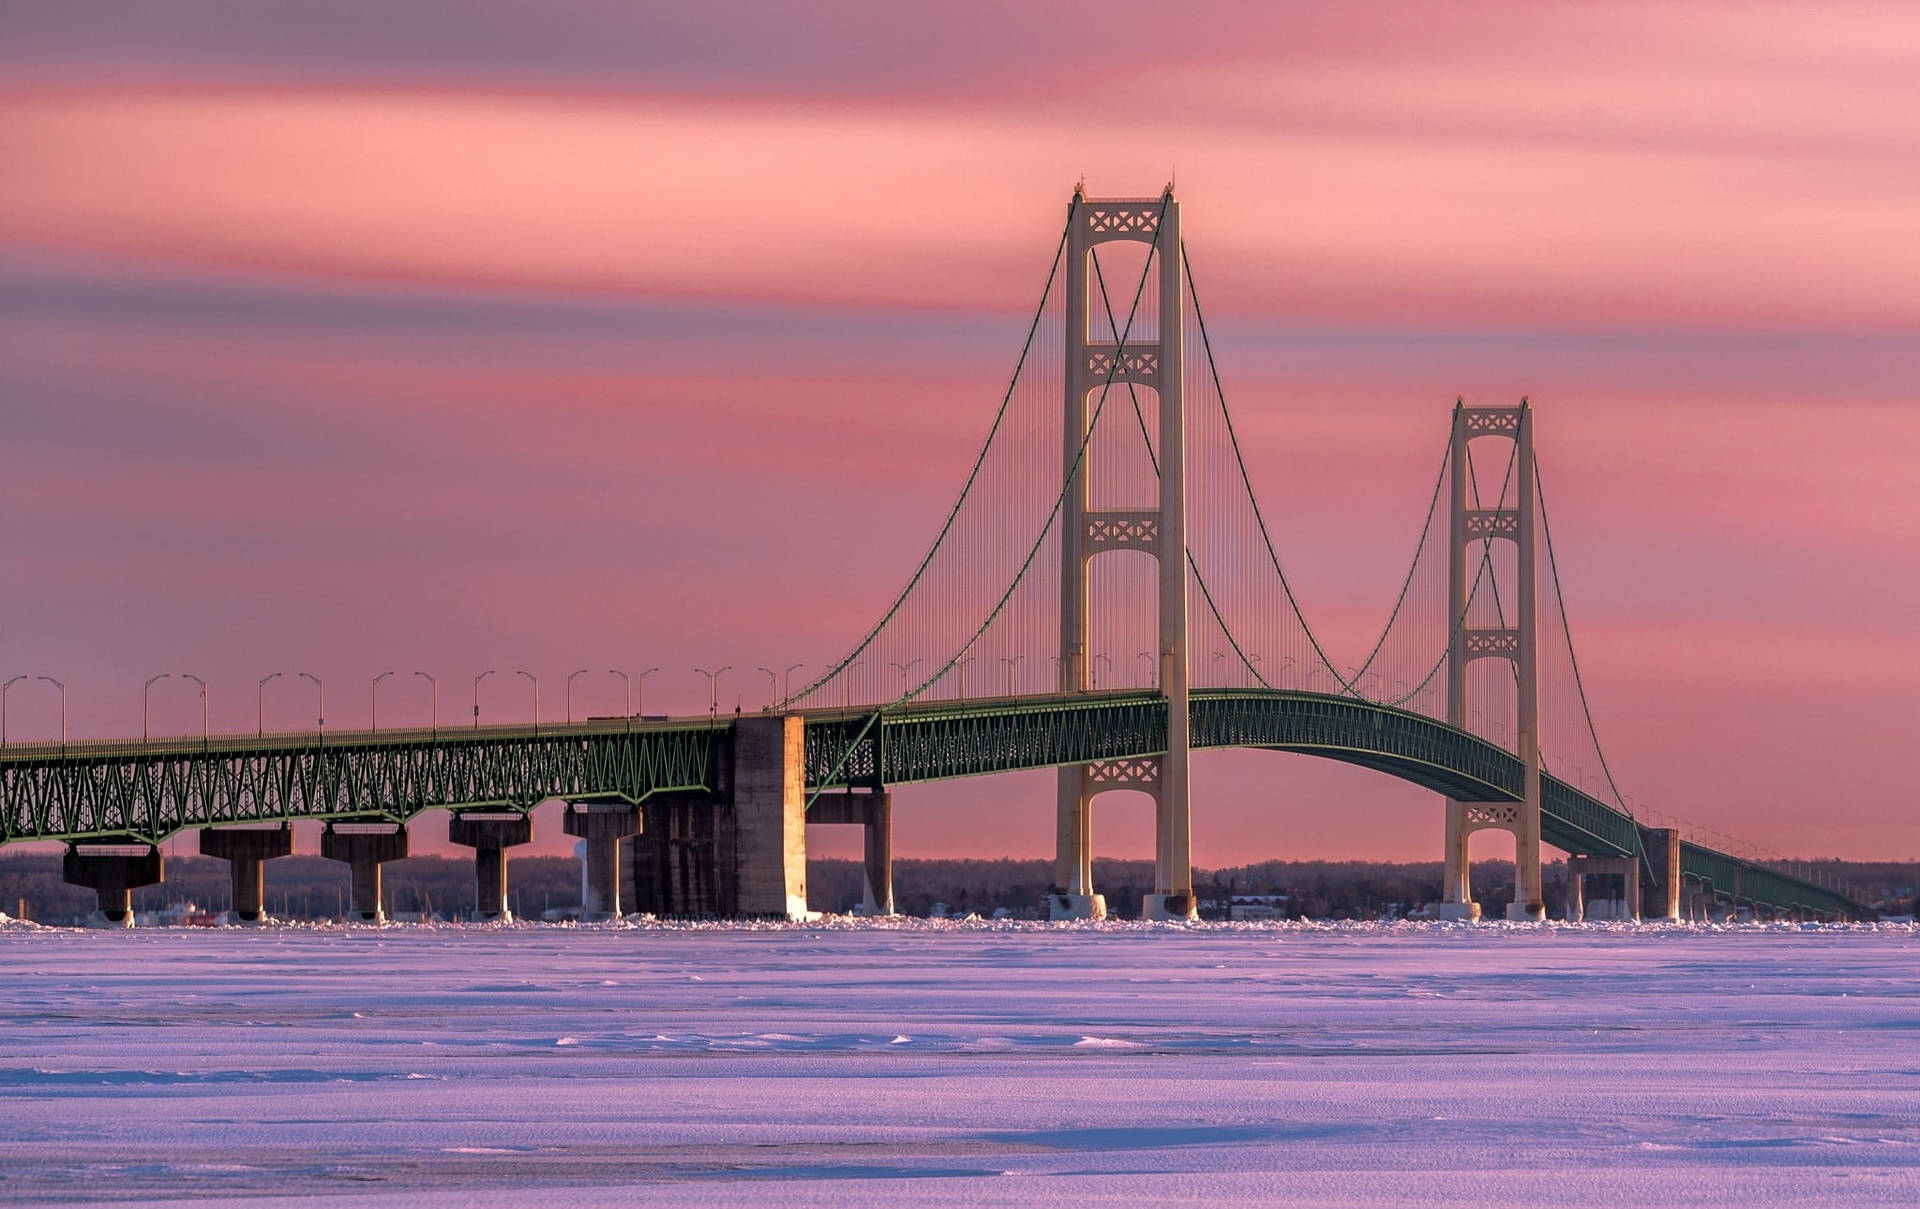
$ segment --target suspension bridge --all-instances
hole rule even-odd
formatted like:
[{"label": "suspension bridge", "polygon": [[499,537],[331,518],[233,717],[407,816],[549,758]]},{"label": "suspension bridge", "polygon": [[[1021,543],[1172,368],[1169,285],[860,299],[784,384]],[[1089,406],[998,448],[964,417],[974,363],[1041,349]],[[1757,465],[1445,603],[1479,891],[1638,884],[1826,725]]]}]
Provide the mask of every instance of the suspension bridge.
[{"label": "suspension bridge", "polygon": [[107,919],[130,921],[130,890],[165,876],[160,842],[184,830],[231,864],[237,916],[262,918],[264,863],[291,850],[293,820],[325,820],[321,852],[352,865],[354,912],[380,919],[380,865],[409,853],[407,822],[425,810],[452,810],[452,840],[476,849],[479,915],[507,914],[505,851],[531,839],[533,806],[563,798],[565,831],[586,840],[588,915],[804,916],[807,825],[859,825],[865,831],[868,910],[891,911],[892,787],[1026,769],[1057,769],[1055,878],[1046,906],[1051,918],[1099,918],[1106,909],[1093,879],[1095,797],[1113,790],[1145,791],[1155,802],[1155,888],[1143,907],[1148,918],[1192,918],[1190,767],[1193,751],[1236,746],[1319,756],[1372,769],[1436,792],[1444,807],[1444,918],[1478,919],[1469,873],[1470,836],[1489,829],[1513,836],[1517,875],[1509,919],[1543,919],[1542,845],[1568,856],[1570,910],[1578,916],[1585,877],[1609,878],[1636,916],[1683,918],[1736,910],[1805,918],[1859,918],[1863,908],[1839,890],[1636,819],[1614,782],[1588,708],[1563,601],[1529,403],[1455,404],[1425,518],[1389,619],[1359,662],[1337,661],[1306,620],[1252,487],[1181,234],[1181,206],[1170,189],[1154,199],[1088,199],[1077,189],[1009,382],[955,503],[903,589],[838,663],[761,715],[599,719],[578,723],[11,745],[0,751],[0,841],[65,840],[67,880],[97,889]]}]

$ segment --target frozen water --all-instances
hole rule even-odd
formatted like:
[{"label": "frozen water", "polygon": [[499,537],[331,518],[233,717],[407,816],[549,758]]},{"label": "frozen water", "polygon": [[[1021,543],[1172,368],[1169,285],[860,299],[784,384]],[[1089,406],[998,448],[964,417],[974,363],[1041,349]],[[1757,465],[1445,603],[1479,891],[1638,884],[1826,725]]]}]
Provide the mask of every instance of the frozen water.
[{"label": "frozen water", "polygon": [[0,1201],[291,1201],[339,1205],[694,1204],[1298,1203],[1320,1205],[1901,1205],[1920,1204],[1920,934],[1913,929],[1461,926],[811,926],[76,932],[11,925],[0,938]]}]

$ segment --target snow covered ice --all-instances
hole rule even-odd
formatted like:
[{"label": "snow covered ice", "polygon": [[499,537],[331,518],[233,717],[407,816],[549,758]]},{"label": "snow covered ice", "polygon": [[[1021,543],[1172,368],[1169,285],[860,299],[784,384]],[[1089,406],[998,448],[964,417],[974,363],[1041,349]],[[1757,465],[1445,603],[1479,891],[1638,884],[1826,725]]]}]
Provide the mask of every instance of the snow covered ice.
[{"label": "snow covered ice", "polygon": [[370,1206],[667,1203],[700,1205],[1292,1203],[1318,1205],[1900,1205],[1920,1204],[1920,936],[1912,928],[996,925],[419,928],[86,932],[6,927],[0,941],[6,1047],[0,1058],[0,1201],[277,1202]]}]

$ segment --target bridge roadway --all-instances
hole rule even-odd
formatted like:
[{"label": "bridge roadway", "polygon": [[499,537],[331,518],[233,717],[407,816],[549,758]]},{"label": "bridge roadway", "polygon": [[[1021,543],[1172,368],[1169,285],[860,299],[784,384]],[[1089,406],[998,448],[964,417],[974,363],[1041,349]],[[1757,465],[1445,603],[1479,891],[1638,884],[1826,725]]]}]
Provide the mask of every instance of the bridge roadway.
[{"label": "bridge roadway", "polygon": [[[408,819],[428,809],[479,807],[527,809],[546,799],[636,804],[659,798],[727,794],[732,718],[600,719],[568,724],[281,734],[139,741],[14,744],[0,751],[0,841],[109,840],[156,843],[184,829],[286,820]],[[1165,701],[1154,693],[1129,691],[925,702],[874,709],[816,710],[805,713],[805,777],[810,791],[843,786],[874,788],[1060,765],[1155,756],[1166,749]],[[1461,801],[1519,801],[1523,769],[1517,757],[1496,744],[1422,715],[1347,697],[1296,691],[1217,689],[1192,693],[1191,722],[1194,748],[1249,747],[1314,755],[1374,769]],[[1832,889],[1683,840],[1681,875],[1714,899],[1775,910],[1858,918],[1863,908]],[[1543,775],[1542,838],[1570,855],[1644,858],[1641,830],[1631,817],[1557,778]]]}]

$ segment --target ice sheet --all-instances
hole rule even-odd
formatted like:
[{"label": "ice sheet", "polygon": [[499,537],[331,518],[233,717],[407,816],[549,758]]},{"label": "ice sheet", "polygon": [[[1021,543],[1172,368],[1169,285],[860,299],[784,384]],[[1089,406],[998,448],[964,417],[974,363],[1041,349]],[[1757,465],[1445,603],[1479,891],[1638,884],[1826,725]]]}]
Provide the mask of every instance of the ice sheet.
[{"label": "ice sheet", "polygon": [[351,1205],[692,1204],[1298,1203],[1320,1205],[1902,1205],[1920,1204],[1920,937],[1913,929],[1452,926],[848,926],[421,928],[83,932],[7,928],[1,936],[0,1200],[279,1201]]}]

